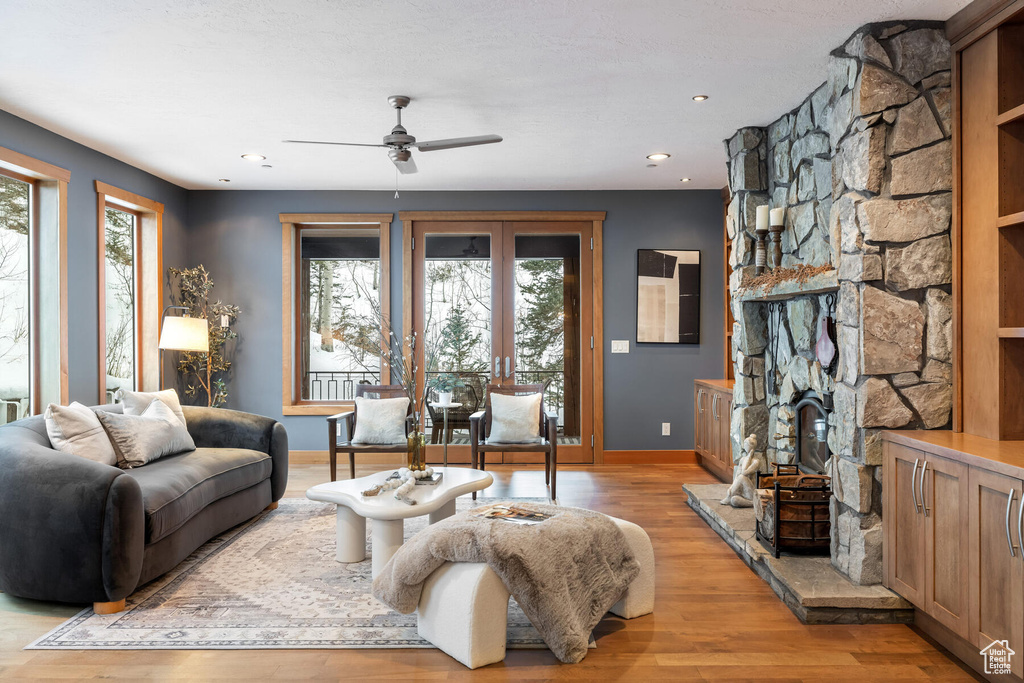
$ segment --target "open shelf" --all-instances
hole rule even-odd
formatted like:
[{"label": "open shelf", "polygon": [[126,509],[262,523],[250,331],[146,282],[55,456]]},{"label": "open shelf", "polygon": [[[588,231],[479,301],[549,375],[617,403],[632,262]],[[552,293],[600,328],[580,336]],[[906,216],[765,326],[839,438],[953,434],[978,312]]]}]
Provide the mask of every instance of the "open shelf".
[{"label": "open shelf", "polygon": [[1024,231],[1012,230],[1001,230],[998,237],[999,275],[999,321],[1000,337],[1014,338],[1019,335],[1003,335],[1001,331],[1024,328]]},{"label": "open shelf", "polygon": [[997,222],[997,228],[1009,228],[1024,225],[1024,211],[998,217]]},{"label": "open shelf", "polygon": [[999,216],[1007,216],[1024,212],[1024,119],[1019,119],[998,128],[998,156],[999,160],[998,173]]},{"label": "open shelf", "polygon": [[998,112],[997,125],[1003,125],[1002,117],[1020,109],[1024,102],[1024,23],[1008,23],[998,28]]},{"label": "open shelf", "polygon": [[997,116],[996,120],[997,126],[1002,126],[1010,124],[1019,120],[1024,119],[1024,104],[1021,104]]}]

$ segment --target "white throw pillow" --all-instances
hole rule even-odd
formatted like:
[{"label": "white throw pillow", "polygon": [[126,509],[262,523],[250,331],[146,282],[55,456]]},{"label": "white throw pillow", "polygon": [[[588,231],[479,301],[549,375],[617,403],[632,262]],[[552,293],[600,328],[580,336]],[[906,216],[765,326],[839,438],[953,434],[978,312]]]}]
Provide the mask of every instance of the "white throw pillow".
[{"label": "white throw pillow", "polygon": [[542,393],[535,393],[518,396],[491,393],[491,420],[490,431],[487,438],[488,443],[533,443],[540,441],[539,432]]},{"label": "white throw pillow", "polygon": [[154,399],[141,415],[118,414],[99,411],[97,415],[112,443],[117,457],[117,465],[123,469],[141,466],[165,456],[195,449],[194,440],[169,407],[159,399]]},{"label": "white throw pillow", "polygon": [[157,392],[138,392],[121,390],[117,393],[124,408],[124,414],[139,416],[150,406],[154,399],[159,400],[168,406],[172,412],[179,420],[183,426],[187,426],[177,393],[173,388]]},{"label": "white throw pillow", "polygon": [[116,465],[117,461],[116,454],[96,413],[88,407],[78,402],[73,402],[69,407],[49,403],[44,414],[46,429],[52,446],[59,451],[71,454],[108,465]]},{"label": "white throw pillow", "polygon": [[354,433],[351,438],[352,443],[375,444],[380,445],[406,443],[406,420],[410,400],[406,397],[383,399],[373,399],[362,397],[355,397],[356,421]]}]

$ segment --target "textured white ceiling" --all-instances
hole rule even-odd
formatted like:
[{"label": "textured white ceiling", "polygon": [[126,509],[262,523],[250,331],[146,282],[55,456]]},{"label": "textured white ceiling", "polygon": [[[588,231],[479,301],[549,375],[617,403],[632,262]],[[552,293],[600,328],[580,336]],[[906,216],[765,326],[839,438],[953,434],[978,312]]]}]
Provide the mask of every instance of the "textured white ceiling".
[{"label": "textured white ceiling", "polygon": [[[386,96],[401,93],[414,98],[403,123],[420,140],[498,132],[506,141],[490,146],[415,154],[420,174],[400,178],[401,188],[426,190],[719,188],[726,182],[721,141],[741,126],[765,124],[797,105],[824,78],[828,53],[863,23],[895,19],[947,19],[969,0],[166,0],[0,0],[4,29],[0,47],[0,108],[188,188],[247,189],[393,189],[396,175],[384,149],[289,146],[280,141],[289,138],[378,143],[395,122]],[[250,150],[267,155],[271,170],[239,158]],[[646,154],[671,152],[672,158],[648,169]],[[709,94],[708,102],[693,103],[694,94]]]}]

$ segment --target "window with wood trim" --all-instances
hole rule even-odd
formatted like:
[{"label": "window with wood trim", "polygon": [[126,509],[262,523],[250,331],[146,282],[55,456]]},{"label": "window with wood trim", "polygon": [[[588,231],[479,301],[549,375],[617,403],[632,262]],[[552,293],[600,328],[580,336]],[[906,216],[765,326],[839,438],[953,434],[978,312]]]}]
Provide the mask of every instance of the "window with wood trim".
[{"label": "window with wood trim", "polygon": [[6,148],[0,148],[0,424],[40,413],[48,403],[68,403],[66,238],[68,171]]},{"label": "window with wood trim", "polygon": [[164,304],[162,289],[162,204],[97,181],[98,307],[100,402],[113,402],[118,390],[153,390],[159,388],[159,361],[158,338],[161,312]]},{"label": "window with wood trim", "polygon": [[315,414],[352,401],[358,384],[386,384],[390,380],[380,358],[381,326],[375,309],[387,316],[389,283],[387,261],[391,215],[352,216],[344,215],[298,216],[307,222],[289,222],[285,218],[297,216],[285,214],[282,218],[286,269],[285,342],[284,414]]}]

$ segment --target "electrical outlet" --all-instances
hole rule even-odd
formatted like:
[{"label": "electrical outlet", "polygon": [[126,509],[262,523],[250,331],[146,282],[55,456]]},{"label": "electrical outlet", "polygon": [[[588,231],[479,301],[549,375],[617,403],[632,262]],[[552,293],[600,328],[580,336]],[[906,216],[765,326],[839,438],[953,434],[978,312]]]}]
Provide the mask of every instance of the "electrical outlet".
[{"label": "electrical outlet", "polygon": [[666,422],[662,423],[662,436],[670,436],[670,424],[669,422]]},{"label": "electrical outlet", "polygon": [[611,340],[611,353],[629,353],[629,340]]}]

